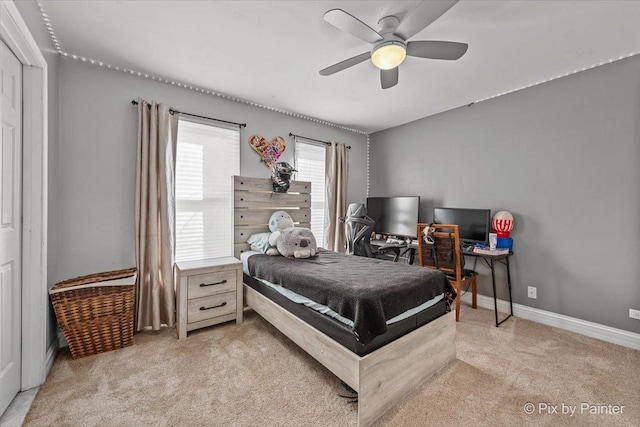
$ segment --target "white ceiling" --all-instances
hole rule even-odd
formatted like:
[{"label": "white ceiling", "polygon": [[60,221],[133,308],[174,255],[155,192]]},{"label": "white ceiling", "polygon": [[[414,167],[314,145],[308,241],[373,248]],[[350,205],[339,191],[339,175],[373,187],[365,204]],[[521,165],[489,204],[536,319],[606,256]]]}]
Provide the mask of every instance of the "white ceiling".
[{"label": "white ceiling", "polygon": [[322,15],[329,9],[342,8],[376,29],[378,18],[391,14],[401,18],[417,5],[417,1],[137,1],[41,0],[64,52],[177,80],[287,111],[297,113],[368,132],[389,128],[634,52],[640,52],[640,1],[496,1],[462,0],[440,18],[409,40],[446,40],[469,43],[469,51],[459,61],[439,61],[409,57],[400,67],[399,84],[391,89],[381,90],[378,70],[368,61],[331,76],[319,76],[318,71],[336,62],[369,51],[369,45],[325,22]]}]

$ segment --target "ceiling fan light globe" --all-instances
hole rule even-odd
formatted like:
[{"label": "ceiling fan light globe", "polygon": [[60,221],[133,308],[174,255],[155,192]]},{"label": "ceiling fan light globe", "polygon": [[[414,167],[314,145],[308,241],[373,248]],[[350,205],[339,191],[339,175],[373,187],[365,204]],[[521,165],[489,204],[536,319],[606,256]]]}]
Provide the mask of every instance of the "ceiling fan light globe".
[{"label": "ceiling fan light globe", "polygon": [[395,42],[388,42],[376,47],[372,53],[371,60],[374,65],[380,69],[385,70],[394,69],[403,62],[406,57],[406,48],[403,44]]}]

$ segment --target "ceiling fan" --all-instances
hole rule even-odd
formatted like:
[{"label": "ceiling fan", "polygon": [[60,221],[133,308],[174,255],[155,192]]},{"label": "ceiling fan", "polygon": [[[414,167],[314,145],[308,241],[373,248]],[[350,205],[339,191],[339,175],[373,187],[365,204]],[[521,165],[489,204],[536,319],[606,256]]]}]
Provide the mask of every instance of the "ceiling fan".
[{"label": "ceiling fan", "polygon": [[370,59],[374,65],[380,69],[381,87],[385,89],[395,86],[398,82],[398,67],[404,60],[406,56],[411,56],[431,59],[456,60],[465,54],[468,48],[466,43],[443,41],[406,41],[411,37],[428,26],[456,4],[458,0],[440,0],[436,1],[421,1],[414,10],[409,13],[402,22],[395,16],[385,16],[378,21],[381,31],[376,31],[357,18],[341,9],[334,9],[327,11],[324,15],[324,20],[341,30],[374,45],[370,51],[342,61],[323,69],[319,73],[325,77]]}]

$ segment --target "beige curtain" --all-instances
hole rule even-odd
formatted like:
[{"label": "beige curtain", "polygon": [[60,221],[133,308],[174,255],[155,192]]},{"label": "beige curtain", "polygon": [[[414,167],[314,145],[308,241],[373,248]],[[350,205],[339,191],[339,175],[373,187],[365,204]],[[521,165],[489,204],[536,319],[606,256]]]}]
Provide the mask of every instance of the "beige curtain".
[{"label": "beige curtain", "polygon": [[138,331],[150,327],[157,331],[163,323],[172,327],[175,323],[175,295],[172,268],[173,264],[175,193],[174,179],[178,115],[169,114],[169,107],[163,104],[149,103],[139,98],[135,207],[136,261],[138,270],[136,327]]},{"label": "beige curtain", "polygon": [[339,252],[345,252],[345,239],[344,228],[337,218],[346,215],[347,186],[348,178],[348,147],[343,143],[334,142],[326,146],[326,189],[325,244],[327,249]]}]

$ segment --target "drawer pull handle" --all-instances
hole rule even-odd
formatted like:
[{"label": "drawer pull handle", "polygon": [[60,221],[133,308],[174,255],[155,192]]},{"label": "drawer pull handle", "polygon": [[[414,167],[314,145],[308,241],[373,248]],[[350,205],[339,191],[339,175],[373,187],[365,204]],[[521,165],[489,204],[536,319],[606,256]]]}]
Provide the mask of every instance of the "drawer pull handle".
[{"label": "drawer pull handle", "polygon": [[202,287],[215,286],[213,285],[223,284],[227,282],[227,280],[225,279],[219,282],[211,283],[208,284],[202,283],[198,286]]},{"label": "drawer pull handle", "polygon": [[208,310],[225,306],[228,303],[226,302],[222,302],[221,304],[209,307],[200,307],[199,310],[202,311]]}]

